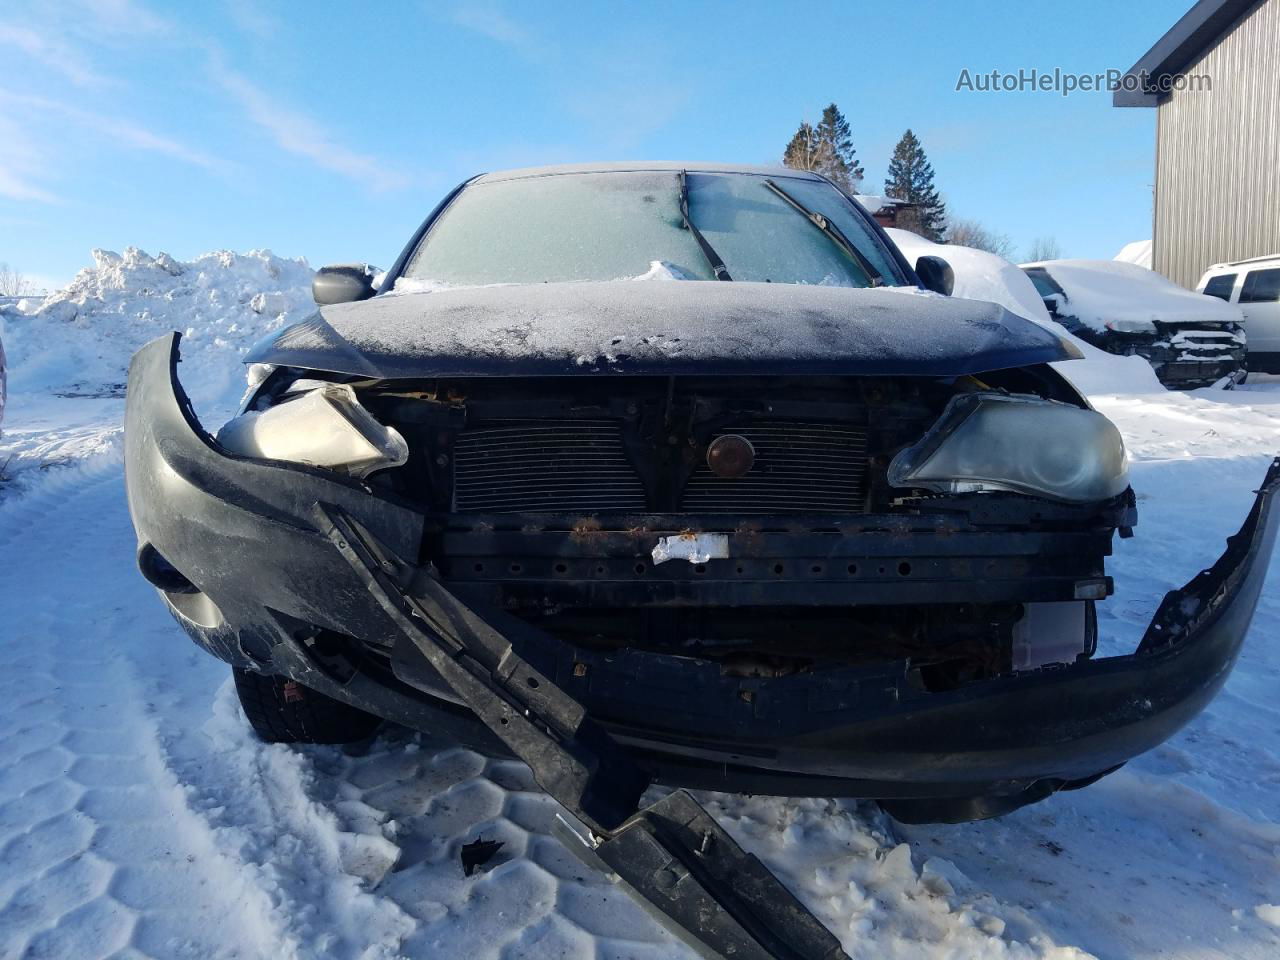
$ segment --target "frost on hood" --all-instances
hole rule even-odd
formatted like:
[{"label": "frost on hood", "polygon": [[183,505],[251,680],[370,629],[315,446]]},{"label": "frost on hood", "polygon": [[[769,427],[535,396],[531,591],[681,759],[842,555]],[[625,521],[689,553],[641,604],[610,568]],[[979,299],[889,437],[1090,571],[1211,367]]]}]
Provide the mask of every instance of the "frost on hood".
[{"label": "frost on hood", "polygon": [[1059,339],[996,306],[939,297],[906,297],[892,290],[744,282],[637,283],[625,280],[495,286],[374,299],[325,307],[316,316],[256,348],[248,360],[381,377],[528,375],[568,375],[614,372],[638,375],[759,373],[766,368],[798,375],[955,375],[1070,357]]}]

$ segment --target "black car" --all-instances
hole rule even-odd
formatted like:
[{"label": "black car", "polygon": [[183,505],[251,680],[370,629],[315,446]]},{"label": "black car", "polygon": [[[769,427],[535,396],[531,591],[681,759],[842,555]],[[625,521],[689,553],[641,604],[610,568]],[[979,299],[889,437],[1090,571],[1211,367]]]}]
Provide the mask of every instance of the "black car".
[{"label": "black car", "polygon": [[238,417],[213,435],[197,422],[177,380],[178,334],[143,347],[130,367],[126,480],[141,570],[194,641],[232,666],[247,717],[266,740],[335,741],[366,737],[382,718],[525,759],[541,785],[586,826],[574,848],[612,871],[687,934],[735,956],[834,956],[831,938],[681,790],[640,811],[640,795],[651,783],[742,792],[875,798],[903,821],[953,821],[992,816],[1093,781],[1165,739],[1200,711],[1227,678],[1252,615],[1275,533],[1273,467],[1243,528],[1218,562],[1164,601],[1137,651],[1098,659],[1095,606],[1113,591],[1103,560],[1136,522],[1121,436],[1050,364],[1078,354],[1056,335],[993,304],[947,298],[949,268],[935,257],[909,265],[866,212],[824,178],[796,170],[659,164],[536,169],[478,176],[451,192],[414,235],[376,293],[364,267],[329,268],[316,275],[317,314],[259,344],[245,360],[273,367]]}]

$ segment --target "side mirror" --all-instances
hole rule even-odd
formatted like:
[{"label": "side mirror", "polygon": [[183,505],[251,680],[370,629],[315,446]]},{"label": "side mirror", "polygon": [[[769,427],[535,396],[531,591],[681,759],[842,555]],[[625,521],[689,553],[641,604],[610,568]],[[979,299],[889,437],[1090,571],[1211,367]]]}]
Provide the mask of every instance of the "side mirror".
[{"label": "side mirror", "polygon": [[945,296],[950,296],[954,288],[955,279],[953,269],[947,261],[940,257],[934,256],[921,256],[916,262],[915,269],[923,286],[927,289]]},{"label": "side mirror", "polygon": [[369,264],[340,264],[321,267],[315,274],[312,284],[313,299],[319,305],[328,305],[360,301],[371,298],[376,293],[373,284],[374,269]]}]

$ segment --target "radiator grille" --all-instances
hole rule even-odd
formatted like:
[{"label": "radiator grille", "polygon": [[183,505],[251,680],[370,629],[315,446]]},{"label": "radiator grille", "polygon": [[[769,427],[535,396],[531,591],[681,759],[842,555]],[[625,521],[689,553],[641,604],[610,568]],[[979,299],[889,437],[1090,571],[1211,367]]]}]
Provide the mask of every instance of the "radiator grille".
[{"label": "radiator grille", "polygon": [[642,484],[625,455],[618,423],[606,420],[501,420],[477,424],[460,433],[454,447],[454,505],[458,512],[589,511],[643,512],[646,505]]},{"label": "radiator grille", "polygon": [[750,472],[739,478],[720,478],[702,463],[687,483],[681,502],[681,510],[699,513],[861,512],[864,507],[867,459],[865,430],[850,425],[775,421],[722,430],[719,434],[736,434],[747,438],[756,450],[755,462]]}]

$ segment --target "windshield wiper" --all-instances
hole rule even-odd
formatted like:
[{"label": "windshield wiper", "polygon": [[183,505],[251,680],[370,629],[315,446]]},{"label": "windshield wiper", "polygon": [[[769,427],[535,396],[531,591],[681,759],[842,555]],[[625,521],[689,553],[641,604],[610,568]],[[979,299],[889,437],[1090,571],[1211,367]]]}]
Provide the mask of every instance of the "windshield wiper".
[{"label": "windshield wiper", "polygon": [[723,281],[731,281],[732,279],[723,260],[694,224],[689,215],[687,173],[682,169],[679,174],[679,207],[684,226],[691,234],[698,244],[716,279]]},{"label": "windshield wiper", "polygon": [[764,184],[828,237],[866,273],[872,287],[883,285],[885,281],[880,271],[876,269],[863,253],[854,246],[837,224],[821,213],[811,211],[788,193],[771,179],[765,179]]}]

